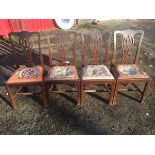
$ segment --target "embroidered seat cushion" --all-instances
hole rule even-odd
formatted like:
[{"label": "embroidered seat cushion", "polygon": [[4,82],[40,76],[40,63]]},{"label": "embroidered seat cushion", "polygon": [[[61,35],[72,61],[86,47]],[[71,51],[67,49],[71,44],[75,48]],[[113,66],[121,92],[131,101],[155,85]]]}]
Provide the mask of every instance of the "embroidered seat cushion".
[{"label": "embroidered seat cushion", "polygon": [[116,68],[116,73],[119,79],[120,78],[122,79],[127,78],[149,78],[149,76],[138,66],[134,64],[126,65],[122,64],[124,65],[117,65]]},{"label": "embroidered seat cushion", "polygon": [[83,80],[92,79],[92,80],[95,79],[114,79],[113,75],[111,74],[108,68],[104,65],[89,65],[83,68],[83,74],[82,78]]},{"label": "embroidered seat cushion", "polygon": [[67,66],[53,66],[48,72],[47,79],[58,80],[67,80],[65,79],[70,80],[75,79],[79,79],[76,68],[77,67],[69,65]]},{"label": "embroidered seat cushion", "polygon": [[41,66],[36,66],[34,67],[21,67],[16,70],[11,76],[8,80],[7,83],[11,84],[12,83],[24,83],[31,82],[29,83],[34,82],[41,82],[43,78],[42,79],[43,69]]}]

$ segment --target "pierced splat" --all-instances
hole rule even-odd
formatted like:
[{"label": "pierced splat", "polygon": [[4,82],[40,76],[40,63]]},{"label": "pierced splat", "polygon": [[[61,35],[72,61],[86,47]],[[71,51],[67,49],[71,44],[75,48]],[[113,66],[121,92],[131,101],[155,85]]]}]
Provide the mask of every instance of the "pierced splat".
[{"label": "pierced splat", "polygon": [[123,53],[122,58],[122,62],[123,64],[127,64],[128,62],[128,57],[130,53],[132,48],[134,45],[134,40],[133,36],[126,36],[128,37],[123,37],[122,42],[122,51]]},{"label": "pierced splat", "polygon": [[[13,54],[17,68],[19,67],[19,60],[18,60],[16,52],[17,52],[17,49],[23,52],[26,57],[26,64],[28,67],[32,67],[33,66],[32,53],[32,47],[33,49],[32,43],[31,36],[36,33],[38,36],[38,40],[41,39],[39,37],[40,37],[39,33],[35,32],[26,32],[22,31],[24,32],[14,32],[9,34],[10,42],[11,40],[11,45],[13,50]],[[39,56],[41,52],[40,51],[40,42],[38,41],[39,46]]]},{"label": "pierced splat", "polygon": [[[58,51],[60,59],[60,65],[62,65],[62,66],[70,63],[71,62],[67,61],[66,57],[68,50],[73,50],[73,57],[74,63],[75,65],[76,57],[76,53],[75,49],[74,44],[76,40],[76,34],[73,32],[67,32],[69,33],[61,32],[56,32],[58,33],[47,34],[47,38],[49,53],[49,58],[50,66],[55,65],[53,64],[52,63],[52,49],[51,40],[54,40],[55,42],[55,46],[57,51]],[[70,37],[72,36],[73,38]]]},{"label": "pierced splat", "polygon": [[[143,31],[139,30],[133,30],[127,29],[129,30],[119,31],[115,31],[114,34],[114,49],[112,61],[112,64],[115,64],[116,50],[117,52],[116,45],[116,44],[120,44],[119,43],[117,39],[117,34],[121,34],[123,36],[121,42],[122,54],[121,63],[124,64],[128,64],[129,55],[131,54],[131,51],[133,47],[136,47],[134,61],[133,59],[133,64],[136,64],[137,63],[140,51],[140,48],[144,33]],[[135,36],[136,34],[140,34],[140,36],[138,40],[137,45],[135,41]]]},{"label": "pierced splat", "polygon": [[57,39],[56,45],[57,47],[57,49],[59,53],[60,57],[60,61],[61,65],[65,65],[66,56],[66,52],[68,45],[69,47],[69,42],[68,38],[63,36],[63,38],[59,36]]},{"label": "pierced splat", "polygon": [[98,64],[98,58],[100,49],[102,46],[102,36],[101,35],[99,36],[93,36],[95,37],[91,36],[90,40],[90,44],[92,55],[92,64],[94,65]]},{"label": "pierced splat", "polygon": [[[85,52],[86,52],[88,48],[89,49],[91,53],[91,64],[94,65],[98,65],[99,63],[99,58],[103,53],[103,64],[108,65],[109,63],[109,57],[110,45],[111,37],[112,33],[101,33],[100,31],[100,34],[90,33],[92,34],[81,34],[81,42],[82,58],[82,66],[84,67],[86,65],[85,62],[86,61]],[[105,48],[106,51],[105,52],[101,50],[102,46],[104,51]],[[87,58],[88,60],[88,55]]]},{"label": "pierced splat", "polygon": [[29,67],[33,66],[32,55],[32,48],[31,39],[29,38],[19,38],[19,44],[21,45],[21,49],[22,48],[24,53],[26,57],[27,62],[27,66]]}]

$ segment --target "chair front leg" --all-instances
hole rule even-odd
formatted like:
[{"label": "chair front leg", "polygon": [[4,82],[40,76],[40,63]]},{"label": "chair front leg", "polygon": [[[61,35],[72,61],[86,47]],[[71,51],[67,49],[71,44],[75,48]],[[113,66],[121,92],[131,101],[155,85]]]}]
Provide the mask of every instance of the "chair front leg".
[{"label": "chair front leg", "polygon": [[116,81],[114,92],[113,99],[113,105],[115,105],[117,100],[118,93],[119,83],[120,82]]},{"label": "chair front leg", "polygon": [[151,81],[149,81],[151,80],[147,81],[144,87],[142,96],[140,102],[143,103],[147,94],[147,89],[150,84]]},{"label": "chair front leg", "polygon": [[81,80],[81,85],[80,83],[81,87],[80,89],[82,90],[80,90],[81,94],[80,92],[81,97],[80,101],[81,99],[81,106],[83,104],[85,96],[84,93],[85,93],[84,90],[84,84]]},{"label": "chair front leg", "polygon": [[48,97],[48,94],[44,84],[42,82],[41,89],[42,93],[43,103],[44,107],[47,107],[48,99],[47,95]]},{"label": "chair front leg", "polygon": [[80,81],[76,82],[77,96],[77,104],[80,108],[81,104],[81,90]]},{"label": "chair front leg", "polygon": [[113,82],[111,85],[111,92],[109,94],[110,98],[109,96],[109,105],[113,105],[113,100],[115,89],[116,82]]},{"label": "chair front leg", "polygon": [[8,98],[9,96],[10,102],[11,104],[13,109],[16,110],[16,103],[14,98],[13,95],[11,88],[8,84],[6,84],[6,88],[8,93]]}]

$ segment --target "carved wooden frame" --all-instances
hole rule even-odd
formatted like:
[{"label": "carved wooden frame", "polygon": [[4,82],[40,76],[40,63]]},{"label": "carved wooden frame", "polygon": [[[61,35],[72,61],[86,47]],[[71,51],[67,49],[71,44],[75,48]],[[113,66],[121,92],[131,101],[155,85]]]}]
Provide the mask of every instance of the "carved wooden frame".
[{"label": "carved wooden frame", "polygon": [[[46,99],[48,103],[49,101],[49,93],[60,93],[65,94],[68,92],[76,92],[77,94],[77,105],[80,106],[80,79],[64,79],[62,80],[50,79],[46,76],[45,75],[44,84],[45,82],[46,92]],[[69,48],[69,47],[73,49],[73,66],[76,66],[76,46],[75,48],[76,40],[76,33],[71,31],[66,31],[68,32],[53,32],[51,35],[53,35],[55,37],[56,43],[56,47],[58,54],[59,52],[60,62],[60,66],[64,66],[69,65],[67,61],[66,60],[67,48]],[[48,53],[50,65],[51,68],[54,65],[52,59],[52,46],[50,42],[50,35],[51,34],[47,33],[46,36],[48,45],[48,49],[49,53]],[[70,86],[74,88],[76,90],[70,91],[72,90],[57,90],[56,84],[65,84]],[[73,43],[69,42],[71,41],[69,37],[70,34],[74,35]]]},{"label": "carved wooden frame", "polygon": [[[17,71],[20,67],[20,65],[17,57],[16,52],[15,46],[22,48],[22,52],[24,52],[25,53],[27,58],[27,62],[26,66],[30,67],[34,66],[32,59],[32,51],[31,36],[34,34],[36,34],[38,39],[39,55],[40,60],[40,64],[43,71],[43,60],[41,52],[40,41],[40,33],[36,32],[31,32],[23,31],[21,32],[13,32],[9,34],[9,38],[11,43],[13,57],[16,65]],[[42,76],[42,80],[38,82],[34,81],[36,80],[29,82],[20,82],[12,81],[11,83],[7,81],[6,83],[6,87],[11,104],[14,110],[16,109],[16,105],[15,98],[17,95],[31,95],[41,93],[43,98],[43,104],[45,107],[47,106],[45,98],[46,98],[44,85],[43,82],[43,74]],[[38,86],[42,89],[40,91],[28,92],[21,92],[22,88],[32,87],[33,86]],[[18,39],[18,42],[15,43],[14,41],[15,37]],[[12,88],[17,88],[17,91],[15,92],[14,93]]]},{"label": "carved wooden frame", "polygon": [[[144,35],[144,31],[140,30],[133,30],[129,29],[127,30],[119,31],[115,31],[114,34],[114,49],[112,57],[112,65],[111,70],[113,73],[116,79],[116,84],[114,96],[113,101],[113,105],[115,105],[117,101],[118,92],[135,91],[139,91],[142,95],[141,99],[140,100],[141,104],[143,102],[146,96],[146,91],[149,85],[150,85],[151,79],[150,77],[146,78],[129,78],[119,79],[118,75],[116,73],[117,66],[116,61],[115,63],[117,48],[116,50],[117,39],[117,35],[120,34],[123,36],[122,43],[121,42],[123,53],[121,64],[128,64],[128,56],[133,46],[135,41],[134,38],[136,34],[140,34],[140,36],[137,47],[135,57],[133,63],[134,64],[138,66],[138,60],[140,53],[140,49],[142,42],[143,37]],[[118,87],[122,84],[123,84],[127,86],[129,85],[127,84],[131,84],[136,88],[134,89],[129,88],[125,89],[121,89]],[[138,83],[144,83],[144,88],[145,89],[141,90],[135,85]]]},{"label": "carved wooden frame", "polygon": [[[112,105],[113,103],[113,98],[115,87],[115,83],[116,83],[115,79],[97,79],[83,80],[81,77],[81,104],[83,104],[86,92],[101,92],[108,93],[109,95],[109,105]],[[91,50],[92,57],[91,64],[94,65],[98,65],[98,60],[99,50],[100,52],[102,45],[103,47],[103,38],[102,40],[103,34],[98,35],[94,34],[90,35],[88,36],[90,36],[90,40],[89,43],[87,43]],[[111,33],[110,34],[110,38],[109,36],[108,43],[106,45],[106,52],[104,56],[103,64],[106,66],[109,64],[109,55],[110,49]],[[82,50],[82,65],[84,68],[85,64],[85,34],[81,34],[82,42],[81,48]],[[93,90],[87,89],[87,86],[91,84],[94,84],[105,85],[106,89],[107,90],[103,90],[97,91],[99,90]]]}]

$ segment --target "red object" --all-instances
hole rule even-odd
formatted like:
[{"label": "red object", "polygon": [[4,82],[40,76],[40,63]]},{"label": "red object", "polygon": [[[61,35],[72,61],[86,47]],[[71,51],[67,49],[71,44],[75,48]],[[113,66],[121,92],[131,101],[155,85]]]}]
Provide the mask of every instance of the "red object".
[{"label": "red object", "polygon": [[0,22],[0,35],[5,36],[7,36],[9,32],[13,32],[28,31],[32,32],[35,31],[52,30],[56,29],[57,28],[54,24],[54,20],[52,19],[1,19]]},{"label": "red object", "polygon": [[20,19],[12,19],[8,20],[10,25],[11,31],[12,32],[17,32],[22,31]]},{"label": "red object", "polygon": [[55,29],[56,29],[56,28],[53,23],[53,20],[49,19],[22,19],[20,20],[21,24],[21,29],[24,31],[31,31],[29,32],[34,31],[38,31],[52,29],[52,30]]},{"label": "red object", "polygon": [[11,29],[8,19],[0,19],[0,36],[7,36],[10,31],[11,33]]}]

